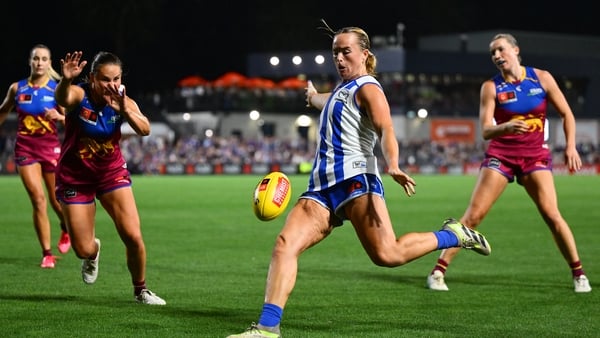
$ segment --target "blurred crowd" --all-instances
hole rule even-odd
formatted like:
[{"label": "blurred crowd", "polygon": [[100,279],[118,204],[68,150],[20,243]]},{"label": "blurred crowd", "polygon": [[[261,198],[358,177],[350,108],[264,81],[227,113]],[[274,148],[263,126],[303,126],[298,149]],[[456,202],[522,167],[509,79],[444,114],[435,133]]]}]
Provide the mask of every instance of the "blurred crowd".
[{"label": "blurred crowd", "polygon": [[[166,164],[206,164],[210,165],[223,164],[243,165],[248,164],[286,164],[298,165],[311,162],[314,157],[315,145],[301,138],[297,140],[280,139],[275,137],[262,137],[258,139],[244,139],[235,135],[226,137],[217,136],[209,137],[198,135],[186,135],[170,141],[163,137],[151,136],[144,137],[128,136],[123,138],[121,144],[123,153],[128,162],[129,169],[136,174],[159,174]],[[485,142],[469,143],[455,143],[443,144],[427,141],[400,141],[400,158],[401,166],[422,166],[445,167],[479,163],[482,159],[485,146]],[[597,144],[583,143],[577,146],[584,164],[600,164],[600,151]],[[15,138],[14,134],[3,132],[0,136],[0,164],[12,159]],[[554,163],[563,163],[563,149],[558,147],[553,149]],[[385,167],[382,156],[378,155],[380,159],[381,168]]]},{"label": "blurred crowd", "polygon": [[[175,163],[186,164],[248,164],[261,163],[298,164],[311,162],[315,151],[314,144],[307,144],[306,139],[288,140],[265,136],[258,139],[245,139],[237,135],[227,136],[217,135],[211,136],[179,133],[174,139],[152,136],[145,137],[129,136],[122,139],[122,147],[131,171],[135,173],[156,174],[166,164]],[[179,86],[167,92],[131,93],[152,121],[169,123],[165,116],[171,113],[206,111],[240,113],[255,109],[286,114],[305,111],[304,90],[305,80],[300,79],[291,85],[282,86],[257,84],[249,85],[198,84]],[[440,76],[416,76],[387,73],[380,76],[380,80],[386,91],[393,114],[409,114],[418,107],[426,108],[431,116],[477,117],[479,86],[484,77]],[[482,159],[485,142],[471,143],[438,144],[434,142],[401,140],[401,165],[430,166],[438,167],[477,163]],[[0,129],[0,164],[12,158],[16,124],[7,122]],[[586,143],[578,145],[581,157],[585,164],[600,164],[600,155],[597,144]],[[578,85],[565,85],[565,93],[577,117],[582,108],[581,95],[583,89]],[[334,80],[325,77],[313,80],[320,91],[330,90],[335,84]],[[553,149],[556,163],[562,163],[562,148]]]},{"label": "blurred crowd", "polygon": [[[303,163],[312,163],[315,150],[314,144],[303,144],[304,140],[294,141],[278,139],[273,137],[267,137],[260,139],[245,140],[235,136],[203,138],[195,135],[177,139],[173,144],[169,144],[162,138],[149,138],[129,137],[123,140],[122,145],[124,155],[128,160],[128,164],[131,170],[136,173],[154,174],[159,172],[161,167],[165,164],[177,163],[186,165],[191,164],[232,164],[236,165],[251,164],[286,164],[299,165]],[[461,143],[442,144],[426,141],[400,141],[400,161],[402,167],[411,166],[432,166],[437,168],[455,166],[462,166],[466,164],[478,164],[482,159],[486,143],[480,142],[475,144]],[[578,147],[584,164],[600,164],[600,154],[597,145],[587,144],[580,144]],[[553,151],[555,163],[564,163],[563,157],[563,149],[558,148]],[[379,158],[380,168],[385,168],[385,163],[381,154],[377,154]]]}]

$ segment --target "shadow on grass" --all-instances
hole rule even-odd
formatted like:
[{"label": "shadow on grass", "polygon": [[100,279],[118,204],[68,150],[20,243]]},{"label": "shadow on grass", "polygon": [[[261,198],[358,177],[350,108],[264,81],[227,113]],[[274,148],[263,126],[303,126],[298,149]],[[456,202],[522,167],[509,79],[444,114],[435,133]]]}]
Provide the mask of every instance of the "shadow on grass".
[{"label": "shadow on grass", "polygon": [[42,302],[55,301],[59,302],[70,301],[75,301],[81,298],[81,297],[65,295],[59,295],[37,294],[29,294],[25,295],[15,294],[0,294],[0,299],[3,300],[25,301],[28,302]]},{"label": "shadow on grass", "polygon": [[[537,291],[548,289],[572,289],[573,286],[567,271],[563,279],[563,282],[548,278],[543,274],[539,274],[539,278],[535,278],[533,283],[531,275],[524,277],[510,273],[501,273],[497,271],[493,273],[488,272],[484,274],[475,274],[471,272],[461,272],[459,271],[455,274],[450,274],[446,276],[446,281],[450,287],[454,286],[457,289],[475,288],[488,289],[533,289]],[[341,270],[333,270],[311,267],[307,267],[302,269],[298,276],[298,281],[301,282],[306,276],[310,276],[310,279],[320,279],[322,278],[339,280],[341,284],[350,281],[357,283],[364,283],[370,281],[375,281],[419,289],[425,288],[428,271],[421,275],[408,274],[398,271],[397,275],[386,268],[382,268],[384,272],[345,269]],[[402,267],[394,268],[395,269],[402,269]]]}]

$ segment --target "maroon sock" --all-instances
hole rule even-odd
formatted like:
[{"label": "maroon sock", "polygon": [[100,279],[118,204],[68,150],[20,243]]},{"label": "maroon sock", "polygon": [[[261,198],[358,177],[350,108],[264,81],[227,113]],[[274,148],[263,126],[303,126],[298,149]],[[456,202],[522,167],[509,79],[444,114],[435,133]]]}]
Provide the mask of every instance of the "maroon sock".
[{"label": "maroon sock", "polygon": [[61,230],[66,233],[68,232],[66,226],[64,222],[61,222],[60,225]]},{"label": "maroon sock", "polygon": [[146,285],[145,280],[144,280],[136,282],[135,280],[133,283],[134,291],[134,295],[136,296],[140,294],[141,294],[142,290],[146,289]]},{"label": "maroon sock", "polygon": [[431,273],[433,274],[433,272],[438,271],[445,275],[447,269],[449,264],[444,260],[440,258],[439,258],[434,268]]},{"label": "maroon sock", "polygon": [[577,262],[570,263],[569,265],[571,269],[572,275],[574,278],[585,274],[580,261],[575,261]]},{"label": "maroon sock", "polygon": [[46,249],[48,250],[43,250],[43,254],[44,258],[46,256],[52,256],[52,253],[50,249]]}]

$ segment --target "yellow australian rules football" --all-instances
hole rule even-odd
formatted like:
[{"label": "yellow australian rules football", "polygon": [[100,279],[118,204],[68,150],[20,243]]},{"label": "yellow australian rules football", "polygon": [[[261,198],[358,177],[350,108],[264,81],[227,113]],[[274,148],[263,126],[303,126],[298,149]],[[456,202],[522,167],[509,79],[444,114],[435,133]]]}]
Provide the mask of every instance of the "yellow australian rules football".
[{"label": "yellow australian rules football", "polygon": [[275,171],[268,174],[261,179],[254,190],[253,201],[253,210],[257,218],[262,221],[269,221],[274,219],[281,215],[286,209],[291,197],[292,190],[289,178],[282,172]]}]

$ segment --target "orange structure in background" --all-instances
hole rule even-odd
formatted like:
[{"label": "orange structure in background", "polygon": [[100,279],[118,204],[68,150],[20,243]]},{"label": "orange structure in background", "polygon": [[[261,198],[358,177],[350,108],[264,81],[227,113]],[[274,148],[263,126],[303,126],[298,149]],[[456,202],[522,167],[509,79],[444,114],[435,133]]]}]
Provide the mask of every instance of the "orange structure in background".
[{"label": "orange structure in background", "polygon": [[463,119],[432,119],[430,127],[430,137],[431,141],[443,143],[452,142],[456,142],[475,143],[476,125],[473,120]]}]

